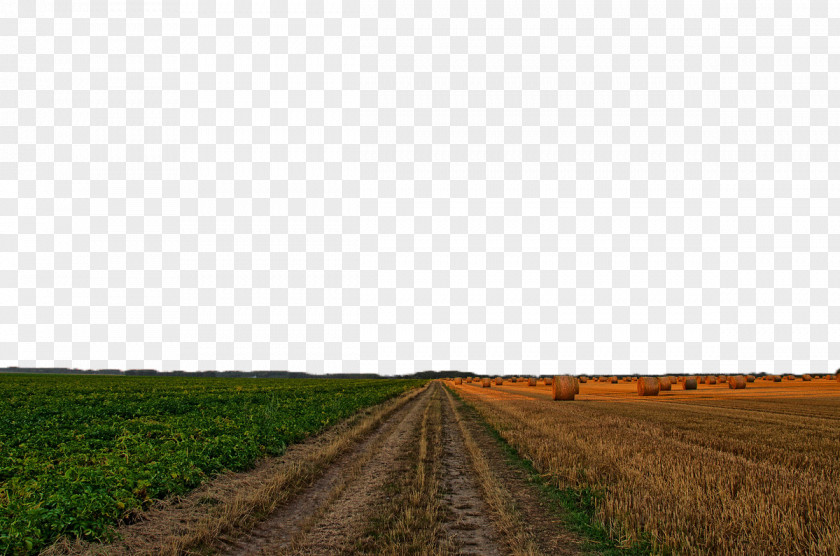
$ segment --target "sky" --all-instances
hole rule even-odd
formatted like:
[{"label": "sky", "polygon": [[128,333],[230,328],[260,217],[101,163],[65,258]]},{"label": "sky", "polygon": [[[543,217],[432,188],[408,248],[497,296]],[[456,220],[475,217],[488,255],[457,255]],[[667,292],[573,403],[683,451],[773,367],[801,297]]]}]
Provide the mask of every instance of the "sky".
[{"label": "sky", "polygon": [[736,372],[833,372],[840,357],[840,233],[828,218],[840,213],[840,5],[829,2],[560,2],[298,2],[96,2],[36,3],[23,0],[0,3],[0,366],[408,373],[431,368],[498,374]]}]

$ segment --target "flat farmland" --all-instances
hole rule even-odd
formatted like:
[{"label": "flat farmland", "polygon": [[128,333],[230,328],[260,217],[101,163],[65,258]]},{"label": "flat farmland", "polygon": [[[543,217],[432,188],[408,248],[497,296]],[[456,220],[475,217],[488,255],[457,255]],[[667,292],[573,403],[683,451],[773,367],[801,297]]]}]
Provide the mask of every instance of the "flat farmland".
[{"label": "flat farmland", "polygon": [[684,391],[679,383],[653,397],[639,397],[634,383],[585,382],[574,401],[554,401],[549,385],[507,380],[489,387],[455,380],[328,380],[0,375],[4,402],[0,417],[0,554],[64,555],[207,554],[247,555],[420,554],[450,555],[559,554],[838,554],[840,547],[840,385],[836,380],[757,381],[738,391],[723,384],[700,384],[697,390]]},{"label": "flat farmland", "polygon": [[380,403],[426,382],[418,380],[242,379],[27,375],[0,375],[0,554],[36,553],[60,537],[94,540],[110,540],[115,524],[128,521],[160,499],[184,494],[217,474],[248,469],[260,458],[283,455],[289,445],[301,441],[367,407]]},{"label": "flat farmland", "polygon": [[[355,413],[286,448],[281,454],[260,459],[253,468],[210,476],[196,488],[174,496],[162,496],[118,523],[108,535],[88,536],[65,534],[43,552],[48,555],[226,554],[239,556],[265,554],[301,555],[392,554],[472,555],[537,554],[563,555],[588,552],[589,541],[566,529],[562,518],[551,510],[524,470],[509,463],[508,454],[483,421],[439,381],[396,381],[375,381],[404,392]],[[130,458],[125,472],[140,472],[148,467]],[[314,411],[300,391],[301,411]],[[226,389],[213,395],[228,399],[235,394]],[[249,414],[240,406],[227,415]],[[19,546],[5,552],[20,553]],[[205,411],[211,416],[221,410]]]},{"label": "flat farmland", "polygon": [[634,383],[584,382],[575,401],[551,401],[551,387],[518,382],[483,388],[474,383],[450,386],[555,487],[576,494],[592,511],[592,520],[625,546],[646,542],[655,552],[689,554],[840,554],[840,389],[837,380],[817,379],[810,381],[750,382],[745,390],[730,390],[727,384],[700,384],[697,390],[685,391],[678,384],[654,397],[639,397]]}]

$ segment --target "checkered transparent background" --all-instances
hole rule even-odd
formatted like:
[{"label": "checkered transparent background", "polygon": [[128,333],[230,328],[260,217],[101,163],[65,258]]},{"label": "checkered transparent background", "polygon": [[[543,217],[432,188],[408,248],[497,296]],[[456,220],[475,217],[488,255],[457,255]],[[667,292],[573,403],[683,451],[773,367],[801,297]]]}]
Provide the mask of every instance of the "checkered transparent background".
[{"label": "checkered transparent background", "polygon": [[840,2],[819,2],[500,2],[67,1],[0,1],[0,365],[143,368],[410,372],[434,367],[496,373],[734,371],[817,372],[836,369],[840,357],[840,232],[828,217],[840,214]]}]

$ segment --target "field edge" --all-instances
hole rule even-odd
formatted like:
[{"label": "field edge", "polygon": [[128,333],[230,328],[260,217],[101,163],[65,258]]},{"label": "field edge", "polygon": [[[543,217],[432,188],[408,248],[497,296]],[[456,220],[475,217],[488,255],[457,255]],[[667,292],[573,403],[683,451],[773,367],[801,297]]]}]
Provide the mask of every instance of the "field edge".
[{"label": "field edge", "polygon": [[[143,512],[139,512],[133,520],[113,527],[114,539],[105,543],[61,536],[40,553],[48,556],[86,554],[183,553],[214,549],[223,535],[235,537],[253,523],[271,512],[273,508],[306,486],[356,441],[368,434],[398,409],[428,388],[431,381],[425,381],[396,395],[369,406],[362,407],[343,419],[328,426],[302,441],[290,444],[282,455],[260,458],[249,469],[219,474],[184,494],[168,496]],[[146,536],[141,530],[152,522],[170,520],[161,527],[171,527],[170,534],[148,540],[157,546],[139,546],[134,543]],[[166,514],[197,509],[205,513],[185,524]],[[206,491],[218,489],[231,496],[227,498]],[[299,461],[286,461],[294,458],[296,450],[305,452]],[[258,480],[249,479],[269,467]],[[277,463],[278,469],[271,468]]]},{"label": "field edge", "polygon": [[565,528],[579,536],[585,542],[581,549],[588,554],[610,556],[644,556],[655,553],[651,543],[647,541],[629,543],[625,545],[612,537],[605,526],[596,522],[594,518],[594,503],[599,496],[598,491],[593,489],[558,488],[536,469],[531,461],[523,456],[511,445],[507,442],[500,432],[484,419],[479,410],[460,396],[458,392],[447,384],[447,389],[461,405],[461,409],[476,419],[487,431],[498,444],[506,456],[509,464],[524,471],[530,483],[537,487],[543,500],[547,502],[554,516],[562,521]]}]

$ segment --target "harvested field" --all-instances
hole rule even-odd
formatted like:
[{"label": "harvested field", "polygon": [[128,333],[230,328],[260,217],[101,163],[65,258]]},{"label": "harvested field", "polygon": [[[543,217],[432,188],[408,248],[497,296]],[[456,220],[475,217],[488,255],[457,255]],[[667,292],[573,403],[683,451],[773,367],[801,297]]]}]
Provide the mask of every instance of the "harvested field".
[{"label": "harvested field", "polygon": [[840,385],[835,381],[757,381],[737,390],[711,376],[710,385],[700,381],[696,390],[669,390],[652,397],[639,397],[635,384],[594,382],[582,384],[574,402],[554,402],[550,387],[522,388],[515,384],[486,391],[466,386],[453,388],[471,405],[524,457],[559,489],[595,493],[592,521],[608,530],[613,538],[629,542],[650,542],[653,551],[692,554],[832,554],[840,553],[840,438]]}]

